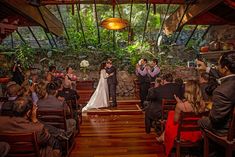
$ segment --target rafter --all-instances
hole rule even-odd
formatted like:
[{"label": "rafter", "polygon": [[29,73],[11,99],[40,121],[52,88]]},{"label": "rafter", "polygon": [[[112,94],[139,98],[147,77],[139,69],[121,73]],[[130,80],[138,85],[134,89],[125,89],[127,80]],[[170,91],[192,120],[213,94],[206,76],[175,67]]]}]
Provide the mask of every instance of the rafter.
[{"label": "rafter", "polygon": [[187,6],[188,5],[181,5],[165,22],[164,28],[166,34],[170,34],[174,32],[175,31],[177,31],[176,28],[181,29],[185,24],[190,23],[190,21],[197,17],[198,16],[208,11],[212,8],[217,5],[224,0],[198,0],[198,3],[196,4],[192,4],[191,6],[186,12],[178,28],[177,26],[182,17]]},{"label": "rafter", "polygon": [[[81,0],[77,1],[71,0],[41,0],[40,3],[42,5],[52,5],[59,4],[57,5],[68,4],[94,4],[94,1],[92,0]],[[149,0],[149,3],[156,4],[167,4],[171,1],[169,0]],[[112,1],[114,0],[96,0],[96,4],[107,4],[112,5],[116,3]],[[131,4],[131,1],[133,0],[119,0],[118,3],[119,4]],[[184,4],[185,2],[185,0],[172,0],[172,4]],[[146,2],[146,0],[134,0],[133,4],[134,3],[139,4],[145,4]]]},{"label": "rafter", "polygon": [[35,22],[54,34],[58,36],[62,35],[63,33],[63,26],[61,22],[56,18],[56,16],[51,13],[46,7],[42,6],[39,7],[46,22],[48,26],[47,28],[45,24],[43,21],[37,8],[37,7],[31,5],[25,0],[2,0],[1,2],[6,6],[17,12],[19,14]]}]

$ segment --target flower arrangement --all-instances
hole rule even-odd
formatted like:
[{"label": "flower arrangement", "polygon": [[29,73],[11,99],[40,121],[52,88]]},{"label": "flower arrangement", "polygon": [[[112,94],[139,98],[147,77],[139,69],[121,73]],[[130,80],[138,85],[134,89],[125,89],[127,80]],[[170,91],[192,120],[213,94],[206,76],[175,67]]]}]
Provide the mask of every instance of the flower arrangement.
[{"label": "flower arrangement", "polygon": [[83,68],[87,68],[89,66],[89,62],[86,60],[82,60],[80,64],[80,67]]},{"label": "flower arrangement", "polygon": [[83,70],[83,80],[86,80],[88,78],[88,74],[87,76],[86,71],[89,66],[89,62],[86,60],[82,60],[80,64],[80,69]]}]

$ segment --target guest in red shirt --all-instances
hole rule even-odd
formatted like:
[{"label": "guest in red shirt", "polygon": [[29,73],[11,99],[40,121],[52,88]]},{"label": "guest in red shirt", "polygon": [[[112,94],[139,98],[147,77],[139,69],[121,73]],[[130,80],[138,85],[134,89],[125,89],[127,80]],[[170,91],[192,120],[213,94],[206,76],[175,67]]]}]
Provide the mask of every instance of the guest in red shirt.
[{"label": "guest in red shirt", "polygon": [[[176,111],[170,111],[168,114],[167,122],[166,123],[165,132],[159,137],[156,139],[160,142],[164,142],[166,150],[166,154],[168,157],[174,144],[174,141],[177,134],[179,117],[181,112],[194,112],[196,113],[203,112],[205,108],[205,104],[202,98],[202,95],[199,83],[195,80],[191,80],[186,83],[185,88],[185,92],[184,94],[185,100],[180,100],[176,95],[175,98],[177,100],[177,104],[175,110]],[[180,135],[183,139],[192,141],[196,141],[201,138],[201,133],[202,132],[199,131],[195,132],[184,132]]]}]

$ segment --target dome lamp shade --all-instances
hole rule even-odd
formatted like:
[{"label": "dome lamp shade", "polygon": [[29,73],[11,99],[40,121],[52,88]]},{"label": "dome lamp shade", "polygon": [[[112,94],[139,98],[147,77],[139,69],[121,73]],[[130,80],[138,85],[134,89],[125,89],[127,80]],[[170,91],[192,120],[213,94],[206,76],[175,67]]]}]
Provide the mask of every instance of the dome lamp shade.
[{"label": "dome lamp shade", "polygon": [[120,30],[128,26],[128,21],[124,19],[120,18],[110,18],[106,19],[101,22],[101,26],[109,30]]}]

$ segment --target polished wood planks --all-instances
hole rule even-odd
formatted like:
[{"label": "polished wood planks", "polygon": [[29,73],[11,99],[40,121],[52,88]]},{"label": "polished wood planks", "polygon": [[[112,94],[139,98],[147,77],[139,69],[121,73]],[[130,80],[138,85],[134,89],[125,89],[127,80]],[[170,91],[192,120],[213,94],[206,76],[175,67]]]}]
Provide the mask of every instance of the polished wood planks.
[{"label": "polished wood planks", "polygon": [[[137,115],[144,114],[138,106],[140,102],[141,101],[136,98],[130,97],[127,98],[118,98],[117,101],[117,107],[113,108],[108,108],[96,109],[92,109],[88,110],[87,115],[109,115]],[[111,104],[111,101],[110,102]]]},{"label": "polished wood planks", "polygon": [[155,133],[149,134],[149,135],[145,133],[144,122],[144,115],[143,114],[139,115],[119,115],[99,116],[95,115],[83,117],[83,123],[81,127],[81,133],[76,138],[76,143],[75,147],[70,156],[71,157],[165,157],[162,145],[157,144],[155,138]]}]

